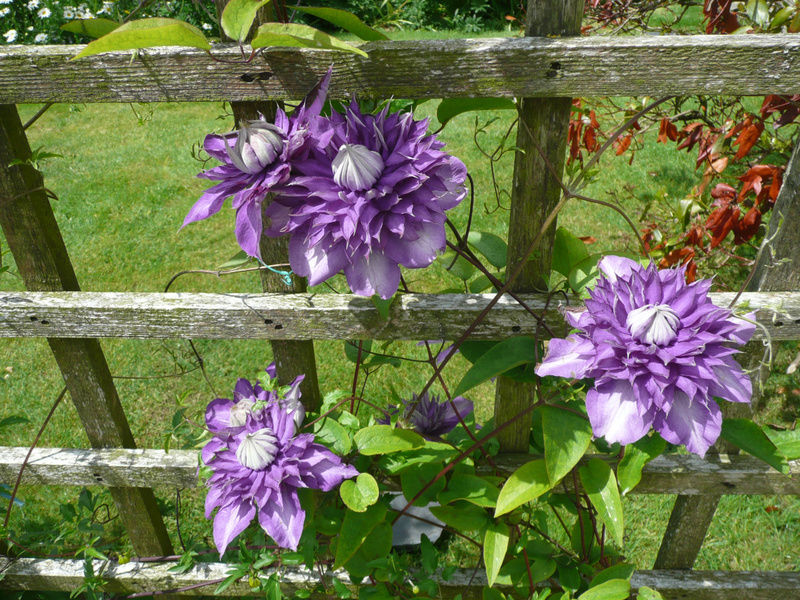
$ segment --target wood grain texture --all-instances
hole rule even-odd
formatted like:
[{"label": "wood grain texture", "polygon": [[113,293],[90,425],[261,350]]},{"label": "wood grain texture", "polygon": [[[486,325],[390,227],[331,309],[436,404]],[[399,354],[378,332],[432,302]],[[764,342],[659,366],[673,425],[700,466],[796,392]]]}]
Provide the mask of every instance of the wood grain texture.
[{"label": "wood grain texture", "polygon": [[[78,282],[48,199],[44,192],[42,175],[28,163],[10,166],[14,159],[26,161],[32,154],[16,106],[0,105],[0,226],[27,289],[38,290],[79,290]],[[50,335],[48,342],[91,445],[95,447],[136,447],[99,341],[95,339],[68,339]],[[111,488],[111,493],[136,552],[171,554],[172,547],[151,489]]]},{"label": "wood grain texture", "polygon": [[370,56],[366,59],[350,53],[321,50],[277,48],[266,51],[245,65],[237,47],[216,44],[212,54],[223,62],[211,58],[203,51],[172,47],[147,50],[132,60],[130,52],[105,54],[69,62],[84,46],[5,46],[0,49],[0,103],[65,102],[249,101],[302,98],[333,62],[334,68],[330,96],[343,99],[353,92],[364,96],[414,98],[473,97],[568,97],[594,95],[752,94],[795,93],[800,89],[800,34],[722,36],[716,35],[559,38],[501,38],[372,42],[361,46]]},{"label": "wood grain texture", "polygon": [[[634,591],[645,585],[657,589],[666,600],[690,599],[697,600],[768,600],[796,598],[800,583],[800,573],[790,572],[662,571],[642,571],[634,572],[630,584]],[[209,586],[184,590],[183,595],[210,595],[218,580],[226,577],[231,565],[217,562],[198,564],[182,574],[168,572],[175,562],[142,563],[134,562],[123,564],[93,560],[94,572],[102,576],[106,582],[102,589],[110,593],[123,594],[161,590],[171,590],[211,582]],[[0,589],[23,590],[72,591],[84,581],[84,561],[72,559],[18,559],[13,562],[0,556],[0,572],[5,573],[0,583]],[[332,598],[332,591],[325,592],[320,583],[329,586],[334,578],[350,588],[354,587],[344,571],[323,571],[323,578],[313,571],[296,567],[283,567],[279,573],[283,593],[290,596],[298,590],[316,588],[310,597],[315,599]],[[486,581],[483,569],[458,569],[447,582],[438,578],[440,597],[451,598],[458,594],[465,600],[480,599]],[[227,588],[225,594],[231,596],[248,596],[257,595],[250,589],[246,577]],[[277,571],[268,567],[262,571],[264,579]]]},{"label": "wood grain texture", "polygon": [[[34,485],[89,485],[182,488],[197,486],[198,453],[194,451],[172,450],[168,453],[158,449],[83,449],[39,448],[34,450],[23,476],[23,483]],[[668,494],[681,493],[693,496],[757,494],[800,495],[800,460],[790,463],[792,478],[782,475],[761,461],[750,456],[728,455],[717,455],[703,459],[693,455],[662,455],[645,466],[641,483],[630,493],[643,494]],[[28,449],[23,447],[0,447],[0,483],[13,483]],[[511,472],[536,456],[513,454],[496,458],[495,463],[502,469]]]},{"label": "wood grain texture", "polygon": [[[388,320],[383,320],[369,298],[340,294],[241,294],[106,292],[0,292],[0,337],[49,337],[78,338],[107,337],[137,338],[274,339],[361,339],[396,340],[456,339],[493,297],[489,294],[402,294],[392,306]],[[800,340],[800,292],[743,293],[740,304],[748,311],[757,310],[757,319],[774,340]],[[515,335],[536,335],[537,323],[511,296],[504,296],[475,330],[474,339],[503,339]],[[544,322],[554,335],[564,336],[568,330],[561,312],[584,310],[578,299],[551,299],[539,294],[522,294],[521,298],[534,310],[542,314]],[[727,306],[733,298],[732,293],[714,293],[709,296],[719,306]],[[753,338],[762,339],[765,333],[759,328]],[[541,337],[549,337],[542,327]]]}]

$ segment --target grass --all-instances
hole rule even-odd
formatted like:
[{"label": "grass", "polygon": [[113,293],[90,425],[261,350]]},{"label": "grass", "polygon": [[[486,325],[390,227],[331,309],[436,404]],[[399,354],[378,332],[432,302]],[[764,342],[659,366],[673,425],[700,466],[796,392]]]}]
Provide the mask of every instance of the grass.
[{"label": "grass", "polygon": [[[193,176],[202,168],[190,151],[210,131],[226,131],[231,125],[219,104],[165,104],[150,106],[106,105],[55,105],[28,131],[31,145],[65,156],[42,164],[46,185],[59,196],[52,205],[83,289],[101,291],[160,291],[173,274],[184,269],[215,268],[238,251],[232,233],[233,211],[226,207],[215,217],[178,231],[184,216],[205,185]],[[179,400],[190,407],[189,414],[197,420],[213,395],[197,370],[179,378],[168,375],[192,366],[193,358],[184,340],[111,340],[101,342],[139,447],[161,447]],[[728,497],[723,500],[697,565],[701,568],[754,569],[800,569],[800,501],[796,498]],[[583,191],[586,195],[619,202],[636,220],[645,203],[674,202],[683,197],[695,181],[694,157],[660,145],[649,144],[629,166],[623,159],[605,158],[596,179]],[[28,446],[61,387],[62,379],[44,340],[6,339],[0,341],[0,367],[14,370],[1,386],[0,418],[23,413],[31,424],[3,431],[3,444]],[[508,197],[495,198],[486,162],[474,144],[475,114],[455,118],[441,134],[450,151],[464,160],[475,180],[475,229],[506,236]],[[254,377],[270,360],[269,345],[262,341],[197,341],[215,391],[228,396],[237,377]],[[628,554],[640,569],[651,566],[669,514],[671,497],[635,497],[626,500]],[[607,208],[575,202],[567,206],[558,221],[577,235],[598,238],[594,251],[634,250],[633,237],[620,216]],[[57,503],[77,496],[77,490],[27,487],[21,492],[27,507],[15,512],[16,524],[24,516],[39,520],[45,536],[58,520]],[[421,386],[429,373],[414,367],[400,370],[385,369],[371,377],[364,393],[382,405]],[[318,362],[323,391],[350,387],[353,366],[342,358],[342,342],[317,342]],[[71,403],[62,404],[39,443],[43,446],[86,447],[88,443]],[[251,274],[225,278],[192,275],[178,279],[171,291],[259,292],[259,280]],[[769,422],[790,422],[798,416],[797,376],[785,375],[772,385],[773,395],[762,417]],[[185,492],[183,518],[187,538],[209,536],[210,528],[201,515],[202,489]],[[408,275],[416,290],[435,291],[460,284],[438,264],[426,271]],[[487,149],[497,144],[510,124],[511,114],[479,115],[479,121],[497,118],[479,137]],[[487,383],[470,396],[477,401],[478,422],[490,417],[494,390]],[[497,164],[497,180],[508,189],[511,181],[511,152]],[[174,514],[174,493],[159,491],[164,514]],[[0,290],[21,290],[19,279],[0,274]],[[467,366],[459,359],[449,372],[448,381],[455,384]],[[421,355],[421,350],[409,342],[393,345],[394,352]],[[465,203],[451,214],[459,228],[465,225],[468,208]],[[421,116],[435,116],[435,102],[424,103],[418,111]],[[793,358],[792,347],[785,347],[778,363],[785,365]],[[38,107],[21,107],[24,122]],[[162,379],[130,379],[164,374]]]}]

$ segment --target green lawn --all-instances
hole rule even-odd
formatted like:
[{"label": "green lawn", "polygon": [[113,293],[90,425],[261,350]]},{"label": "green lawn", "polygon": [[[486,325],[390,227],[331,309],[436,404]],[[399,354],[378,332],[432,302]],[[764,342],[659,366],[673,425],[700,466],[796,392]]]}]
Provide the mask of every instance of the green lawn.
[{"label": "green lawn", "polygon": [[[214,269],[238,251],[232,231],[233,212],[226,206],[219,215],[179,231],[183,218],[205,185],[194,177],[202,167],[190,153],[209,131],[225,131],[232,125],[219,104],[164,104],[148,106],[108,105],[56,105],[27,132],[32,145],[64,156],[42,164],[46,185],[59,197],[52,205],[83,289],[98,291],[161,291],[172,275],[184,269]],[[103,340],[103,347],[138,444],[142,447],[161,447],[179,399],[190,406],[189,414],[197,420],[213,395],[198,371],[179,377],[140,380],[128,378],[172,374],[194,363],[186,341]],[[699,561],[699,568],[800,569],[800,502],[796,498],[725,498]],[[625,160],[604,159],[598,177],[583,193],[605,200],[619,200],[635,220],[646,202],[678,201],[695,182],[694,156],[651,144],[629,166]],[[0,418],[21,413],[31,419],[28,425],[3,431],[3,445],[28,445],[62,386],[61,377],[44,340],[0,340],[0,371],[9,366],[13,371],[1,386]],[[452,121],[441,135],[451,152],[464,160],[476,182],[474,229],[506,235],[508,196],[495,197],[486,164],[473,141],[475,114],[465,114]],[[216,392],[227,397],[237,377],[254,377],[271,359],[266,341],[197,341]],[[628,500],[628,553],[638,567],[650,567],[672,505],[670,497],[636,497]],[[606,208],[574,202],[566,207],[559,221],[577,235],[597,237],[596,251],[634,251],[633,238],[619,215]],[[429,374],[415,366],[396,370],[387,367],[372,376],[364,393],[379,404],[390,403],[395,392],[405,396],[421,386]],[[56,521],[58,500],[74,498],[78,491],[26,488],[21,491],[27,506],[15,512],[16,524],[24,516],[39,520],[44,532]],[[350,386],[353,366],[342,358],[342,342],[317,342],[320,379],[324,392]],[[88,443],[70,403],[61,405],[39,444],[45,446],[85,447]],[[258,277],[247,274],[220,279],[195,274],[178,279],[171,291],[258,292]],[[769,403],[768,419],[790,422],[798,413],[797,376],[784,376],[772,390],[784,390]],[[209,536],[211,526],[202,519],[201,490],[186,493],[183,518],[190,536]],[[439,265],[422,273],[408,274],[416,291],[435,291],[460,284]],[[481,122],[497,117],[480,139],[485,148],[497,143],[510,124],[509,112],[478,116]],[[487,383],[470,396],[477,401],[478,422],[490,417],[493,391]],[[510,189],[512,153],[498,164],[497,179],[501,186]],[[0,274],[0,290],[22,290],[19,279]],[[409,342],[392,346],[396,352],[420,356],[422,351]],[[465,202],[451,215],[456,225],[465,225],[468,207]],[[454,383],[467,366],[459,358],[449,372],[448,381]],[[166,515],[174,510],[174,494],[160,491]],[[420,115],[434,116],[436,102],[424,103],[419,110]],[[21,107],[23,122],[39,107]],[[794,357],[787,349],[782,356],[783,366]]]}]

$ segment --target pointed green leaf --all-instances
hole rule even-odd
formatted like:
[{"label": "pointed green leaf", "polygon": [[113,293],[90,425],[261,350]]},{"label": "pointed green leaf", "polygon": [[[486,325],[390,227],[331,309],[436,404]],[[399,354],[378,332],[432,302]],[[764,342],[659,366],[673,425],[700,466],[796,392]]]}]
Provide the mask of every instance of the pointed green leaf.
[{"label": "pointed green leaf", "polygon": [[535,341],[532,337],[520,336],[507,339],[497,344],[478,358],[459,383],[452,395],[462,395],[467,391],[478,385],[511,369],[520,365],[535,362],[534,353]]},{"label": "pointed green leaf", "polygon": [[333,449],[336,454],[342,455],[346,454],[350,451],[352,443],[351,433],[334,418],[328,417],[316,422],[314,426],[314,431],[317,441],[323,442]]},{"label": "pointed green leaf", "polygon": [[367,508],[377,502],[379,495],[379,490],[378,485],[373,476],[368,473],[360,473],[354,482],[352,479],[343,481],[339,489],[341,497],[347,507],[356,512],[365,512]]},{"label": "pointed green leaf", "polygon": [[507,245],[505,241],[498,236],[491,233],[471,231],[467,236],[468,243],[481,253],[492,265],[498,269],[504,268],[507,263]]},{"label": "pointed green leaf", "polygon": [[553,244],[552,259],[552,269],[567,277],[572,269],[589,255],[584,242],[563,227],[558,227]]},{"label": "pointed green leaf", "polygon": [[397,294],[396,294],[385,300],[376,295],[371,296],[371,301],[378,311],[383,320],[388,320],[389,316],[389,311],[391,306],[397,297]]},{"label": "pointed green leaf", "polygon": [[591,287],[598,278],[600,273],[597,265],[601,257],[601,254],[593,254],[584,259],[572,268],[568,276],[568,282],[571,289],[576,293],[582,293],[587,287]]},{"label": "pointed green leaf", "polygon": [[240,42],[244,42],[252,26],[259,8],[269,3],[272,0],[230,0],[224,9],[220,21],[221,27],[227,36],[236,41]]},{"label": "pointed green leaf", "polygon": [[100,38],[88,44],[74,59],[106,52],[110,52],[161,46],[185,46],[208,50],[212,47],[199,29],[183,21],[165,18],[148,18],[127,22]]},{"label": "pointed green leaf", "polygon": [[315,7],[293,6],[292,9],[309,14],[325,20],[355,35],[361,39],[367,41],[377,41],[389,39],[386,35],[368,26],[355,15],[349,12],[339,9],[323,7]]},{"label": "pointed green leaf", "polygon": [[104,18],[94,18],[90,19],[76,19],[68,22],[62,25],[61,29],[69,32],[88,36],[93,39],[101,37],[120,27],[120,23]]},{"label": "pointed green leaf", "polygon": [[493,585],[502,566],[508,549],[510,531],[509,526],[501,522],[494,522],[487,529],[484,538],[483,554],[487,577],[487,581],[489,586]]},{"label": "pointed green leaf", "polygon": [[453,250],[448,250],[437,257],[437,261],[452,274],[465,282],[473,276],[477,268],[464,258],[458,255]]},{"label": "pointed green leaf", "polygon": [[400,477],[401,485],[401,489],[406,500],[410,502],[424,489],[425,490],[422,494],[415,502],[415,506],[425,506],[435,500],[437,494],[441,492],[445,487],[446,479],[442,477],[435,479],[439,474],[443,467],[442,463],[421,463],[414,468],[404,470]]},{"label": "pointed green leaf", "polygon": [[634,565],[626,563],[619,563],[611,567],[605,569],[599,573],[591,580],[590,587],[593,587],[613,579],[631,580],[630,579],[635,569]]},{"label": "pointed green leaf", "polygon": [[789,460],[795,460],[800,458],[800,429],[788,430],[775,430],[767,428],[765,432],[781,454],[782,454]]},{"label": "pointed green leaf", "polygon": [[250,44],[254,49],[265,47],[290,47],[313,48],[336,50],[351,52],[358,54],[366,58],[368,54],[361,49],[339,40],[319,30],[305,25],[295,24],[265,23],[260,26],[256,35]]},{"label": "pointed green leaf", "polygon": [[739,448],[762,460],[780,472],[788,475],[789,469],[786,458],[758,425],[747,419],[724,419],[721,432],[722,437]]},{"label": "pointed green leaf", "polygon": [[542,422],[547,472],[550,482],[554,485],[564,477],[577,463],[584,454],[590,443],[592,435],[592,430],[588,418],[576,414],[556,406],[544,406],[539,409],[542,415]]},{"label": "pointed green leaf", "polygon": [[640,586],[637,591],[637,600],[663,600],[663,596],[657,591],[647,586]]},{"label": "pointed green leaf", "polygon": [[495,517],[505,514],[528,502],[537,498],[549,490],[552,486],[548,477],[545,460],[537,459],[518,468],[507,480],[500,491],[495,512]]},{"label": "pointed green leaf", "polygon": [[426,445],[423,437],[413,431],[395,428],[389,425],[376,425],[362,429],[356,433],[354,440],[361,454],[370,456],[420,448]]},{"label": "pointed green leaf", "polygon": [[485,479],[474,475],[460,474],[462,475],[455,476],[449,481],[447,489],[438,495],[439,504],[448,504],[457,500],[464,500],[478,506],[487,507],[494,507],[498,499],[499,490],[496,486]]},{"label": "pointed green leaf", "polygon": [[596,510],[600,519],[618,546],[622,547],[624,524],[622,506],[615,476],[609,465],[602,460],[594,457],[585,465],[580,467],[579,472],[581,482],[592,504]]},{"label": "pointed green leaf", "polygon": [[448,98],[441,101],[437,109],[437,119],[443,127],[450,120],[456,116],[465,112],[475,111],[496,110],[516,110],[516,104],[510,98]]},{"label": "pointed green leaf", "polygon": [[237,268],[246,264],[253,259],[243,250],[241,250],[232,257],[227,261],[217,267],[218,270],[225,270]]},{"label": "pointed green leaf", "polygon": [[452,505],[442,506],[434,506],[430,507],[431,513],[447,525],[459,531],[480,531],[492,521],[486,511],[486,510],[465,501],[456,501]]},{"label": "pointed green leaf", "polygon": [[355,554],[370,534],[383,520],[386,513],[386,507],[382,504],[374,504],[362,513],[347,511],[345,515],[338,539],[334,564],[334,569],[341,567]]},{"label": "pointed green leaf", "polygon": [[578,600],[626,600],[630,594],[630,581],[623,579],[612,579],[590,588],[578,597]]},{"label": "pointed green leaf", "polygon": [[625,446],[624,455],[617,468],[617,476],[622,495],[628,494],[640,481],[643,467],[654,458],[664,452],[667,443],[659,436],[654,434],[643,438],[636,442]]}]

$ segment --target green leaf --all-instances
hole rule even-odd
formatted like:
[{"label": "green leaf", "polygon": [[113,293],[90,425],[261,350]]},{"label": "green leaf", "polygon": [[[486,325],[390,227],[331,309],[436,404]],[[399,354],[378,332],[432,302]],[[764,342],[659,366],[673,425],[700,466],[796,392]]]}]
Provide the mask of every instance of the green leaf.
[{"label": "green leaf", "polygon": [[367,58],[368,54],[361,49],[339,40],[321,31],[309,26],[297,24],[265,23],[259,27],[257,34],[251,43],[252,48],[273,47],[293,47],[326,49],[352,52]]},{"label": "green leaf", "polygon": [[766,27],[769,21],[769,9],[765,0],[749,0],[746,6],[746,11],[749,18],[760,27],[762,28]]},{"label": "green leaf", "polygon": [[360,473],[354,482],[352,479],[343,481],[339,489],[341,498],[347,507],[356,512],[365,512],[367,508],[377,502],[379,495],[379,490],[378,485],[373,476],[368,473]]},{"label": "green leaf", "polygon": [[619,547],[622,547],[624,524],[622,506],[615,476],[609,465],[602,460],[594,457],[585,465],[580,467],[579,472],[581,482],[592,504],[597,511],[599,517]]},{"label": "green leaf", "polygon": [[552,486],[548,477],[545,460],[537,459],[518,468],[507,480],[500,491],[495,512],[495,517],[505,514],[528,502],[537,498],[549,490]]},{"label": "green leaf", "polygon": [[355,15],[349,12],[342,10],[333,8],[294,6],[291,9],[309,14],[327,21],[355,35],[361,39],[367,41],[377,41],[389,39],[386,35],[368,26]]},{"label": "green leaf", "polygon": [[441,101],[437,109],[437,118],[442,126],[456,116],[465,112],[475,111],[496,110],[516,110],[516,105],[510,98],[448,98]]},{"label": "green leaf", "polygon": [[457,386],[453,393],[454,396],[462,395],[474,387],[513,368],[521,365],[535,362],[534,355],[535,340],[530,337],[520,336],[507,339],[497,344],[479,358],[467,372]]},{"label": "green leaf", "polygon": [[334,565],[334,569],[341,567],[355,554],[370,534],[384,519],[387,510],[385,505],[379,503],[371,506],[363,513],[349,511],[345,513],[337,544]]},{"label": "green leaf", "polygon": [[552,252],[552,269],[567,277],[574,267],[583,260],[589,256],[585,243],[563,227],[559,227],[556,232]]},{"label": "green leaf", "polygon": [[506,596],[496,589],[484,586],[482,592],[482,600],[506,600]]},{"label": "green leaf", "polygon": [[793,6],[787,6],[778,11],[772,19],[769,26],[770,30],[776,30],[786,23],[793,15],[797,9]]},{"label": "green leaf", "polygon": [[788,475],[789,469],[786,458],[758,425],[747,419],[724,419],[721,432],[722,437],[739,448],[762,460],[780,472]]},{"label": "green leaf", "polygon": [[355,364],[358,360],[359,348],[359,343],[361,343],[361,360],[363,361],[367,359],[372,347],[372,340],[346,340],[344,343],[344,350],[346,358],[351,362]]},{"label": "green leaf", "polygon": [[630,594],[630,581],[623,579],[611,579],[589,589],[579,596],[577,600],[626,600]]},{"label": "green leaf", "polygon": [[255,19],[258,10],[272,0],[230,0],[223,10],[220,22],[222,28],[225,34],[230,38],[241,43],[245,41]]},{"label": "green leaf", "polygon": [[430,507],[431,513],[447,525],[461,532],[472,531],[480,531],[490,523],[491,519],[485,510],[477,506],[471,504],[465,501],[457,501],[452,504],[447,506],[434,506]]},{"label": "green leaf", "polygon": [[647,586],[640,586],[637,591],[637,600],[663,600],[663,596],[657,591]]},{"label": "green leaf", "polygon": [[440,504],[448,504],[457,500],[464,500],[478,506],[487,507],[494,507],[498,499],[499,490],[496,486],[485,479],[474,475],[463,474],[450,478],[447,489],[439,494],[438,497]]},{"label": "green leaf", "polygon": [[91,19],[75,19],[60,26],[62,30],[77,34],[85,35],[93,39],[101,37],[120,27],[120,23],[104,18],[93,18]]},{"label": "green leaf", "polygon": [[[766,427],[764,430],[766,434],[777,448],[779,452],[785,456],[789,460],[795,460],[800,458],[800,429],[788,430],[774,430]],[[1,426],[3,421],[0,421]]]},{"label": "green leaf", "polygon": [[356,433],[354,440],[360,453],[368,456],[417,449],[426,445],[423,437],[413,431],[395,428],[389,425],[376,425],[362,429]]},{"label": "green leaf", "polygon": [[238,252],[227,261],[217,267],[218,270],[227,270],[237,268],[242,266],[248,263],[252,258],[243,250],[241,250]]},{"label": "green leaf", "polygon": [[0,420],[0,428],[18,425],[26,424],[30,422],[28,418],[20,415],[11,415]]},{"label": "green leaf", "polygon": [[629,581],[635,569],[634,565],[626,563],[619,563],[606,569],[595,575],[590,584],[590,587],[594,587],[607,581],[614,579],[620,579]]},{"label": "green leaf", "polygon": [[592,286],[599,276],[600,273],[597,264],[601,258],[601,254],[593,254],[581,261],[569,272],[568,281],[570,287],[575,293],[580,293],[586,288]]},{"label": "green leaf", "polygon": [[539,409],[542,415],[542,422],[547,472],[550,482],[554,485],[564,477],[577,463],[584,454],[590,443],[592,435],[592,430],[588,418],[576,414],[556,406],[543,406]]},{"label": "green leaf", "polygon": [[336,454],[341,455],[347,454],[350,450],[352,445],[352,440],[350,432],[343,426],[333,418],[329,416],[315,423],[314,428],[315,435],[318,441],[324,442],[332,448]]},{"label": "green leaf", "polygon": [[469,339],[460,346],[461,355],[473,364],[482,356],[491,349],[496,346],[499,342],[495,341],[477,340],[469,340]]},{"label": "green leaf", "polygon": [[390,307],[397,297],[396,294],[385,300],[376,295],[371,296],[371,301],[378,311],[381,316],[383,320],[388,320]]},{"label": "green leaf", "polygon": [[448,250],[443,254],[439,255],[437,259],[445,269],[458,278],[466,281],[472,277],[475,273],[476,269],[471,263],[461,256],[457,255],[454,251]]},{"label": "green leaf", "polygon": [[498,269],[504,268],[507,263],[507,245],[505,241],[498,236],[491,233],[471,231],[468,235],[467,239],[468,243],[481,253],[492,265]]},{"label": "green leaf", "polygon": [[493,585],[502,566],[508,549],[510,531],[509,526],[501,522],[496,522],[489,525],[486,531],[484,538],[483,553],[487,576],[487,581],[489,586]]},{"label": "green leaf", "polygon": [[185,46],[209,50],[211,45],[199,29],[183,21],[165,18],[148,18],[128,22],[124,24],[102,37],[90,43],[78,54],[72,60],[101,53],[161,46]]},{"label": "green leaf", "polygon": [[[405,469],[401,475],[401,489],[406,500],[410,501],[437,476],[444,466],[440,463],[427,463],[418,465],[412,469]],[[415,506],[424,506],[433,501],[440,492],[444,489],[446,482],[445,478],[441,477],[428,487],[422,495],[415,502]]]},{"label": "green leaf", "polygon": [[659,436],[654,434],[643,438],[634,443],[626,445],[624,455],[617,468],[617,476],[622,495],[624,495],[631,491],[640,482],[642,470],[646,464],[664,451],[667,443]]}]

